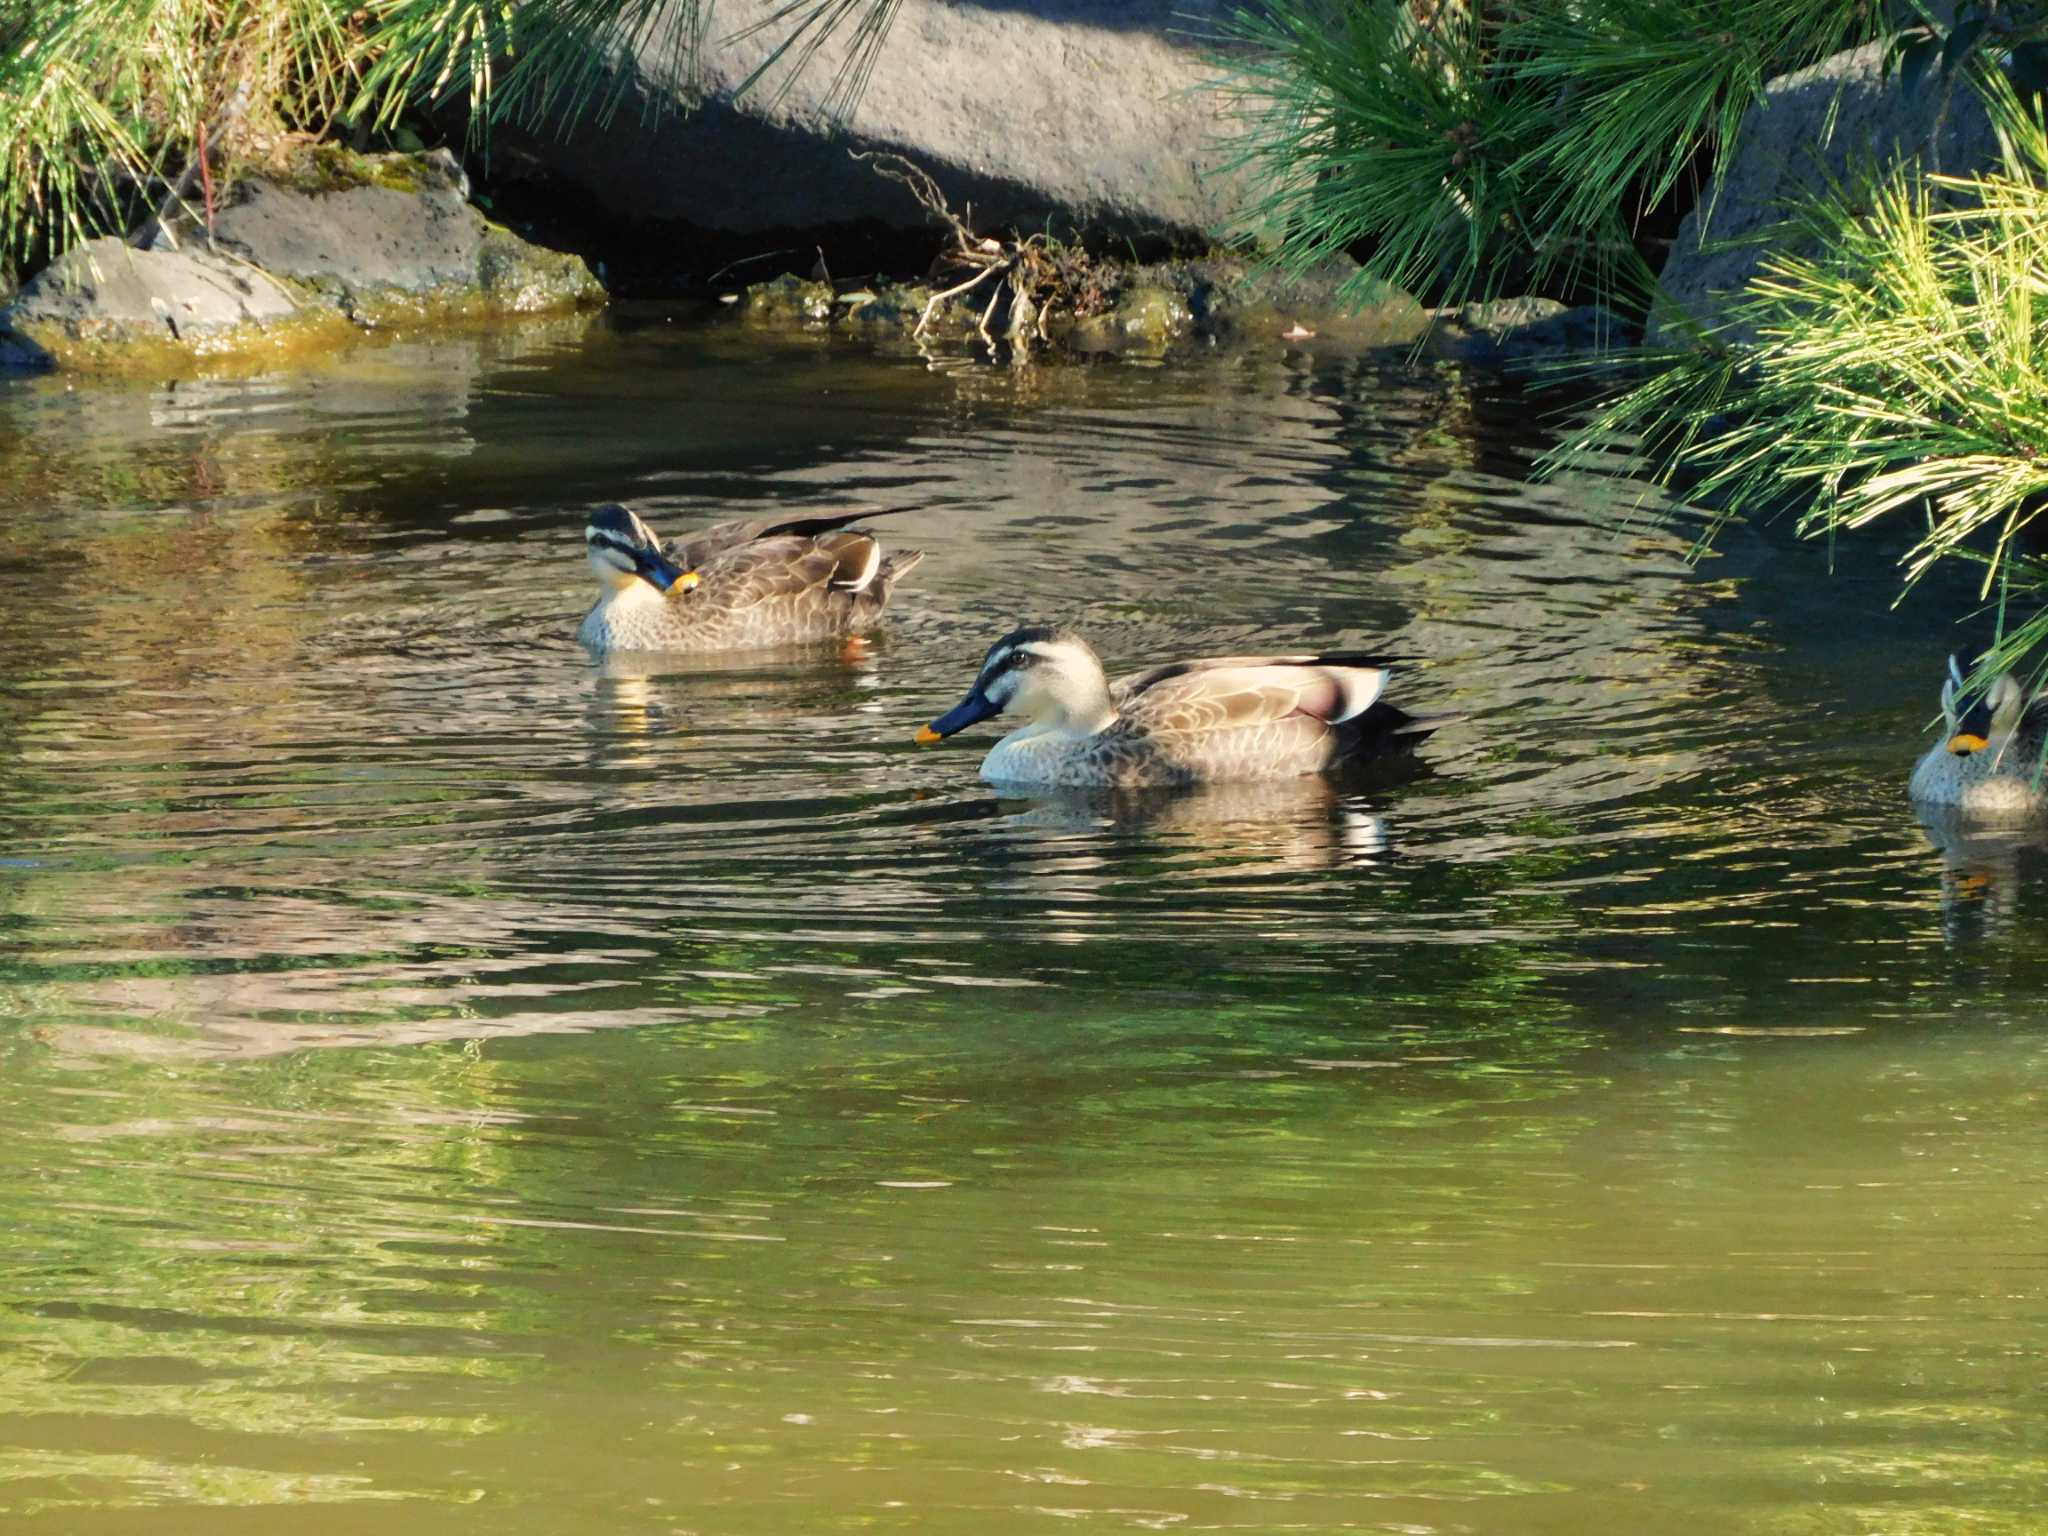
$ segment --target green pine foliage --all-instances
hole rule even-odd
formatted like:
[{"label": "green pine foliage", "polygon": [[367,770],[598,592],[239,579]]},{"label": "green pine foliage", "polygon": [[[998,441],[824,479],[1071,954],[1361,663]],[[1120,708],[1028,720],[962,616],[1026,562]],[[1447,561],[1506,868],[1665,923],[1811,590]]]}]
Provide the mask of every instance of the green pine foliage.
[{"label": "green pine foliage", "polygon": [[1624,380],[1549,462],[1639,475],[1701,505],[1710,531],[1743,515],[1790,514],[1802,532],[1827,540],[1908,519],[1919,533],[1901,568],[1905,591],[1944,560],[1974,563],[2000,636],[1979,677],[2020,664],[2048,677],[2048,564],[2031,552],[2028,533],[2048,501],[2048,142],[2039,117],[2048,98],[2048,6],[2033,0],[1966,0],[1954,7],[1838,0],[1269,0],[1236,16],[1231,82],[1245,137],[1241,163],[1264,190],[1249,222],[1287,264],[1306,265],[1341,250],[1361,254],[1366,276],[1424,289],[1448,303],[1503,289],[1570,291],[1643,316],[1658,304],[1644,222],[1661,206],[1698,199],[1712,238],[1712,178],[1769,78],[1880,37],[1902,92],[1967,81],[1987,95],[2004,143],[2001,171],[1960,179],[1897,168],[1874,183],[1828,189],[1788,215],[1781,253],[1703,329],[1672,311],[1671,341],[1601,360]]},{"label": "green pine foliage", "polygon": [[79,240],[120,222],[149,187],[176,173],[202,125],[221,122],[231,101],[240,105],[237,119],[249,127],[332,119],[350,82],[350,61],[359,44],[349,26],[347,8],[321,0],[0,0],[0,263]]},{"label": "green pine foliage", "polygon": [[1730,302],[1699,345],[1640,353],[1638,380],[1609,398],[1552,458],[1553,467],[1608,466],[1649,476],[1711,509],[1716,523],[1751,514],[1791,515],[1803,534],[1829,538],[1904,518],[1922,531],[1903,562],[1907,590],[1939,561],[1964,560],[1980,566],[1981,593],[1996,609],[2001,640],[1984,673],[2038,663],[2048,636],[2048,570],[2026,550],[2025,534],[2048,505],[2048,133],[1995,71],[1983,81],[2001,133],[2004,166],[1992,174],[1957,178],[1896,169],[1872,186],[1827,191],[1799,213],[1813,256],[1778,255]]},{"label": "green pine foliage", "polygon": [[1643,300],[1652,280],[1637,239],[1644,218],[1711,154],[1725,150],[1767,78],[1875,36],[1877,8],[1860,0],[1346,0],[1271,0],[1237,12],[1228,29],[1227,88],[1241,128],[1239,164],[1261,190],[1247,214],[1247,231],[1275,245],[1284,264],[1305,267],[1338,251],[1362,251],[1366,277],[1442,295],[1447,303],[1504,289],[1583,284]]},{"label": "green pine foliage", "polygon": [[[496,120],[556,126],[586,112],[608,117],[636,83],[649,110],[686,104],[693,66],[713,18],[712,0],[0,0],[0,271],[141,219],[192,164],[203,135],[211,155],[232,163],[298,137],[321,138],[348,131],[389,132],[414,107],[465,110],[476,134]],[[839,85],[856,94],[900,0],[789,0],[761,23],[776,32],[763,72],[786,60],[799,63],[844,28],[851,36]],[[638,82],[619,63],[634,43],[654,34],[679,39],[674,78]]]}]

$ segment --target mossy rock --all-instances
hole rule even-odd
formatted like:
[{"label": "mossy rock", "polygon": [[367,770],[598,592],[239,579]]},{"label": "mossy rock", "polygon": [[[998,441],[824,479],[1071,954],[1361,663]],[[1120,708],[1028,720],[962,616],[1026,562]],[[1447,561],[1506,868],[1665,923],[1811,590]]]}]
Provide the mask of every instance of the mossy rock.
[{"label": "mossy rock", "polygon": [[1144,284],[1126,288],[1119,297],[1111,317],[1114,328],[1124,336],[1160,346],[1190,330],[1193,324],[1193,312],[1187,296],[1173,288],[1160,284]]},{"label": "mossy rock", "polygon": [[265,181],[312,197],[373,186],[410,195],[448,188],[467,195],[467,179],[453,155],[445,149],[412,153],[365,154],[337,144],[321,143],[301,147],[281,161],[247,163],[234,167],[236,180]]},{"label": "mossy rock", "polygon": [[915,329],[934,291],[922,284],[883,283],[837,296],[837,323],[843,328],[866,332],[900,332],[908,334]]},{"label": "mossy rock", "polygon": [[493,310],[518,313],[532,313],[584,304],[604,303],[606,292],[581,258],[573,254],[541,248],[496,225],[487,225],[478,249],[478,286],[485,304]]},{"label": "mossy rock", "polygon": [[465,200],[460,166],[446,154],[362,156],[331,146],[316,146],[294,158],[295,180],[247,179],[218,213],[211,234],[186,222],[174,248],[134,249],[112,238],[90,242],[41,273],[0,315],[0,330],[14,334],[7,357],[17,367],[24,356],[63,368],[150,374],[184,372],[199,358],[273,355],[315,342],[328,348],[362,332],[474,323],[507,313],[530,314],[603,302],[604,290],[578,256],[537,247],[487,220]]},{"label": "mossy rock", "polygon": [[1427,340],[1434,355],[1493,367],[1537,358],[1589,354],[1611,350],[1635,337],[1633,327],[1605,307],[1592,305],[1570,307],[1556,300],[1537,296],[1521,296],[1469,303],[1437,315]]},{"label": "mossy rock", "polygon": [[835,293],[829,282],[796,278],[792,273],[777,278],[748,286],[741,311],[749,321],[768,324],[812,324],[830,321],[835,313]]},{"label": "mossy rock", "polygon": [[1525,327],[1550,321],[1566,313],[1569,307],[1557,300],[1536,296],[1519,296],[1466,303],[1458,308],[1454,317],[1457,323],[1467,329],[1497,336]]}]

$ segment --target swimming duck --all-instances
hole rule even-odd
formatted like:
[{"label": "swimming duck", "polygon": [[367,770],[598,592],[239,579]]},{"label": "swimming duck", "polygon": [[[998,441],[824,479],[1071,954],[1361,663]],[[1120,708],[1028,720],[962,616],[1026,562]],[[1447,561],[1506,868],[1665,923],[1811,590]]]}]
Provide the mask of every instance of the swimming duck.
[{"label": "swimming duck", "polygon": [[586,555],[603,591],[579,629],[578,638],[594,651],[705,651],[799,643],[862,634],[879,620],[893,588],[924,556],[912,549],[884,556],[872,533],[847,526],[877,510],[718,523],[663,545],[644,521],[622,504],[605,504],[590,514],[586,529]]},{"label": "swimming duck", "polygon": [[919,730],[916,740],[929,745],[989,716],[1011,711],[1027,721],[996,744],[981,764],[981,777],[991,781],[1079,787],[1137,787],[1290,778],[1407,750],[1447,719],[1413,717],[1378,698],[1387,680],[1387,658],[1350,654],[1206,658],[1168,664],[1110,682],[1094,650],[1076,634],[1053,626],[1033,625],[1004,636],[989,649],[974,684],[960,704]]},{"label": "swimming duck", "polygon": [[1944,725],[1943,739],[1928,750],[1914,770],[1909,787],[1911,798],[1925,805],[1949,807],[1971,814],[2010,815],[2033,813],[2048,807],[2041,768],[2048,745],[2048,694],[2028,700],[2020,683],[2008,673],[1999,675],[1980,698],[1966,704],[1963,693],[1964,675],[1956,657],[1952,656],[1941,694]]}]

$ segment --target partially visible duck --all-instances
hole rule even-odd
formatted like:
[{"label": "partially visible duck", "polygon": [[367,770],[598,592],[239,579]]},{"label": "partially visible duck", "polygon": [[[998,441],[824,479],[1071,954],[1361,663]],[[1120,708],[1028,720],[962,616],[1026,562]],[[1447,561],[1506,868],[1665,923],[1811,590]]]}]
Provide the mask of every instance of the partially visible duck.
[{"label": "partially visible duck", "polygon": [[1349,654],[1206,658],[1172,663],[1110,682],[1093,648],[1077,635],[1051,625],[1018,628],[991,646],[972,687],[960,704],[918,731],[917,740],[928,745],[997,713],[1021,716],[1026,723],[999,740],[981,764],[981,776],[991,782],[1086,787],[1168,786],[1294,777],[1409,750],[1449,717],[1414,717],[1379,699],[1387,678],[1386,658]]},{"label": "partially visible duck", "polygon": [[1924,805],[1952,808],[1966,814],[2008,817],[2032,814],[2048,808],[2048,795],[2044,795],[2042,765],[2048,750],[2048,695],[2037,694],[2030,700],[2021,684],[2010,674],[1999,674],[1980,697],[1970,701],[1964,693],[1964,674],[1956,656],[1949,657],[1949,675],[1942,688],[1943,734],[1917,764],[1909,784],[1910,797]]},{"label": "partially visible duck", "polygon": [[722,522],[663,545],[644,521],[621,504],[605,504],[588,515],[586,554],[602,592],[579,629],[578,638],[594,651],[699,651],[771,646],[862,634],[879,620],[895,584],[919,563],[923,552],[910,549],[885,556],[873,533],[849,526],[874,511]]}]

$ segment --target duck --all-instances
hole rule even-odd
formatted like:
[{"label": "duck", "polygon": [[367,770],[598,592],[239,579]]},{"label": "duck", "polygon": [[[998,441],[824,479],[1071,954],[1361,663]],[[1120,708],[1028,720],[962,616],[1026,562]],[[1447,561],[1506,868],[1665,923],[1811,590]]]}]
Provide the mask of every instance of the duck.
[{"label": "duck", "polygon": [[2048,794],[2044,794],[2042,765],[2048,754],[2048,694],[2036,694],[2031,700],[2011,673],[1997,675],[1979,698],[1969,702],[1964,691],[1964,673],[1957,657],[1951,654],[1942,690],[1943,736],[1919,761],[1909,781],[1909,796],[1920,805],[1947,808],[1969,815],[2002,817],[2034,814],[2048,808]]},{"label": "duck", "polygon": [[1145,788],[1292,778],[1404,753],[1454,716],[1413,716],[1381,700],[1392,658],[1352,653],[1215,657],[1172,662],[1110,682],[1095,650],[1080,635],[1056,625],[1036,624],[1018,628],[992,644],[965,699],[915,733],[919,744],[934,744],[984,719],[1008,712],[1026,722],[997,741],[981,764],[981,778],[994,783],[1081,788]]},{"label": "duck", "polygon": [[879,621],[895,586],[924,558],[921,550],[904,550],[885,555],[874,533],[850,525],[887,509],[721,522],[663,544],[644,520],[621,503],[606,503],[589,514],[585,531],[587,558],[602,591],[582,623],[577,636],[592,652],[637,651],[693,652],[784,645],[862,635]]}]

